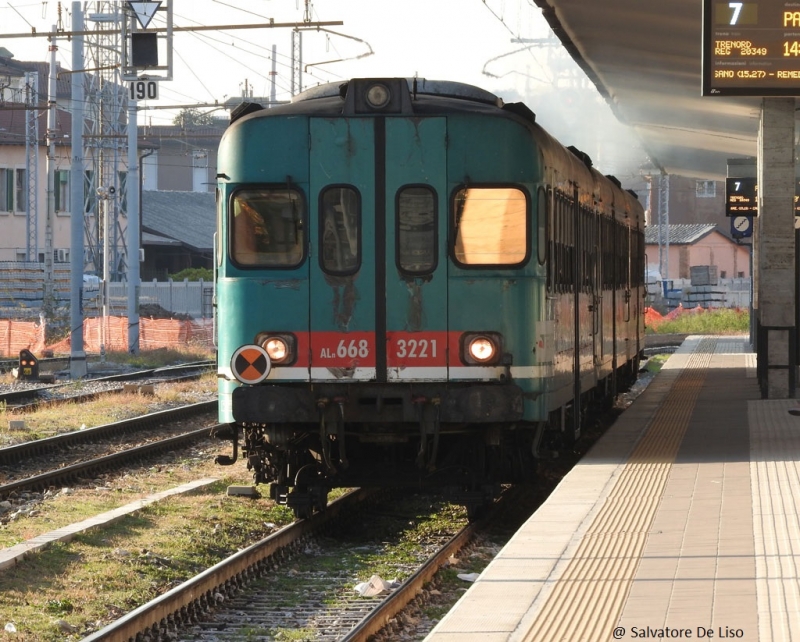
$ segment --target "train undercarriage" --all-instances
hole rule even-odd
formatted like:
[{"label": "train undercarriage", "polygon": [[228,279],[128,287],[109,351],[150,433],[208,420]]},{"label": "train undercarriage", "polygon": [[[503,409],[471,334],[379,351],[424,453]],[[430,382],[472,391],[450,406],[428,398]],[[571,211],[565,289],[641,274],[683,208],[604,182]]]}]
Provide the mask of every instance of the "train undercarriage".
[{"label": "train undercarriage", "polygon": [[[366,385],[350,388],[345,396],[341,387],[313,391],[314,403],[309,404],[311,392],[300,387],[266,386],[239,389],[239,398],[234,394],[234,417],[249,419],[224,426],[214,435],[234,443],[234,457],[217,457],[218,464],[233,464],[240,440],[244,458],[256,484],[270,484],[270,496],[280,504],[288,505],[300,519],[325,509],[329,490],[339,487],[399,487],[441,490],[450,501],[466,506],[470,518],[476,517],[498,494],[502,484],[526,484],[536,482],[539,461],[557,456],[560,450],[571,447],[580,435],[573,419],[576,409],[571,403],[552,412],[547,422],[526,422],[521,417],[522,392],[515,386],[508,384],[496,386],[472,385],[443,390],[430,386],[407,387],[401,394],[395,386]],[[606,382],[581,396],[578,424],[595,409],[614,401],[611,387]],[[620,372],[619,385],[626,387],[635,380],[635,370],[629,367]],[[252,421],[266,415],[278,419],[270,422]]]},{"label": "train undercarriage", "polygon": [[465,505],[470,515],[475,515],[498,494],[500,484],[533,482],[536,470],[535,443],[539,431],[537,426],[521,423],[509,426],[481,425],[443,425],[433,419],[415,425],[360,425],[341,423],[331,427],[289,424],[227,426],[227,438],[243,437],[242,452],[256,484],[271,483],[270,494],[278,503],[288,505],[298,517],[306,517],[325,507],[329,490],[338,487],[403,487],[417,489],[441,489],[453,502]]}]

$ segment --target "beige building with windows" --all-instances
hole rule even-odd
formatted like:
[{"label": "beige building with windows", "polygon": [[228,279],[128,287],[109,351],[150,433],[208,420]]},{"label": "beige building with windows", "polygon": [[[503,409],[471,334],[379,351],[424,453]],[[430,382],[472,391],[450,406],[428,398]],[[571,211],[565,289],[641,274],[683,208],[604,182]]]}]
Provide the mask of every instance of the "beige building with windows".
[{"label": "beige building with windows", "polygon": [[[715,267],[719,279],[750,278],[750,245],[739,244],[719,232],[715,224],[669,224],[668,265],[668,274],[660,276],[664,279],[691,279],[691,267],[710,266]],[[651,225],[646,228],[645,240],[648,265],[658,269],[659,261],[659,226]],[[666,251],[667,245],[664,241],[665,237],[662,233],[662,251]]]},{"label": "beige building with windows", "polygon": [[[48,205],[47,182],[47,148],[44,141],[47,128],[47,88],[49,64],[16,61],[6,49],[0,47],[0,181],[0,261],[28,261],[43,262],[47,229],[46,220]],[[55,208],[52,219],[52,244],[55,261],[68,261],[70,236],[69,189],[70,149],[68,145],[72,118],[68,110],[71,93],[69,75],[63,74],[57,82],[56,146],[55,159]],[[38,84],[38,97],[31,89]]]}]

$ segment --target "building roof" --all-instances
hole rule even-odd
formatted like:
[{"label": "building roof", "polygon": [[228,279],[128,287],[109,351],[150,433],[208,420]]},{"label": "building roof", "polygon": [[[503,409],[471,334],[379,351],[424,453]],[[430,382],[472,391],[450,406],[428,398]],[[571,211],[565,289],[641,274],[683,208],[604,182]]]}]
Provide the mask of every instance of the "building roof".
[{"label": "building roof", "polygon": [[[0,145],[25,145],[27,133],[27,110],[23,104],[6,103],[0,107]],[[69,137],[71,130],[71,113],[58,107],[56,114],[55,142],[56,146],[67,146],[71,144]],[[41,110],[38,115],[38,144],[42,146],[46,145],[46,138],[48,118],[47,110]]]},{"label": "building roof", "polygon": [[211,252],[213,248],[213,239],[216,224],[215,215],[215,194],[211,192],[188,192],[144,190],[142,194],[142,231],[179,241],[185,246],[193,250]]},{"label": "building roof", "polygon": [[142,232],[142,246],[175,246],[179,247],[182,245],[180,241],[163,236],[159,234],[155,234],[148,232]]},{"label": "building roof", "polygon": [[[6,51],[8,55],[4,55],[0,51],[0,76],[21,77],[27,72],[38,72],[38,91],[40,96],[39,103],[43,105],[47,105],[49,88],[49,63],[37,61],[19,61],[13,58],[13,53]],[[71,98],[71,83],[72,75],[66,72],[57,61],[56,66],[56,92],[58,98]]]},{"label": "building roof", "polygon": [[[670,244],[691,244],[695,243],[712,232],[716,230],[716,224],[671,224],[667,226],[668,228],[668,239]],[[651,225],[645,228],[645,244],[659,244],[659,229],[663,226],[659,225]]]}]

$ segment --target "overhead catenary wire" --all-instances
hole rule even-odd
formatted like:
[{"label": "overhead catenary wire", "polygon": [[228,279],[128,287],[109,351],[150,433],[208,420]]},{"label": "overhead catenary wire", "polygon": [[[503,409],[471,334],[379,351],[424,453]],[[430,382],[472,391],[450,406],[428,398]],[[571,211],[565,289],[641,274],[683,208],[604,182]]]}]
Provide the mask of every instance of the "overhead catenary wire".
[{"label": "overhead catenary wire", "polygon": [[[209,36],[208,31],[218,29],[218,26],[204,24],[185,17],[180,17],[187,22],[196,24],[198,29],[207,30],[198,33],[190,30],[195,27],[177,27],[175,31],[187,30],[200,42],[211,48],[215,52],[227,57],[254,77],[262,80],[266,83],[271,83],[275,80],[280,92],[288,94],[290,90],[285,82],[282,82],[280,76],[276,78],[271,74],[267,75],[261,71],[257,65],[249,65],[243,62],[241,52],[259,59],[266,60],[272,60],[271,52],[267,51],[265,55],[260,55],[257,49],[268,49],[255,42],[243,38],[238,35],[233,39],[227,41]],[[305,72],[312,78],[317,78],[319,83],[319,74],[322,73],[323,78],[329,78],[337,81],[343,77],[328,70],[312,70],[313,62]],[[287,69],[291,67],[291,63],[283,62],[290,60],[289,56],[279,53],[276,57],[276,64]],[[58,54],[63,64],[70,50],[66,41],[65,46],[61,47]],[[185,65],[193,78],[200,80],[197,73],[187,63],[188,58],[184,55],[181,63]],[[207,102],[194,96],[176,91],[173,95],[186,97],[199,103]],[[14,3],[24,10],[36,6],[43,6],[39,3],[30,3],[20,4]],[[200,81],[201,86],[206,95],[213,95],[208,85]],[[233,8],[255,16],[262,16],[258,13],[230,5]],[[162,28],[158,23],[164,23],[164,19],[157,15],[155,24]],[[351,38],[356,41],[361,40],[344,34],[335,34],[339,37]],[[364,54],[351,57],[343,56],[343,60],[362,57]],[[20,14],[20,16],[30,27],[32,22]],[[179,52],[182,48],[177,42],[175,51]],[[165,84],[162,90],[171,91],[169,87]],[[228,4],[220,0],[217,4],[224,6]],[[209,42],[217,42],[220,46],[216,47]],[[371,48],[367,42],[365,44],[371,53]],[[6,9],[10,10],[12,5],[6,5]],[[297,23],[303,27],[307,23]],[[306,6],[306,12],[310,9]],[[224,30],[219,30],[224,34]]]}]

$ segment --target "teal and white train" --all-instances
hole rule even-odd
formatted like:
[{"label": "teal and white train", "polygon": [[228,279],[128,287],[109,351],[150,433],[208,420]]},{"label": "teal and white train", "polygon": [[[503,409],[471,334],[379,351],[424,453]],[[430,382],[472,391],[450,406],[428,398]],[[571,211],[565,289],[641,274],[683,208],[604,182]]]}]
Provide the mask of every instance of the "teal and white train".
[{"label": "teal and white train", "polygon": [[310,89],[289,104],[270,109],[245,104],[234,116],[219,148],[215,294],[218,343],[220,438],[233,441],[234,457],[218,457],[219,463],[234,463],[240,446],[257,483],[271,483],[271,495],[303,517],[323,508],[330,488],[362,486],[439,487],[474,512],[491,499],[500,484],[535,481],[537,461],[577,438],[583,419],[596,402],[608,402],[636,378],[644,340],[644,210],[634,194],[595,170],[586,154],[562,146],[535,122],[535,116],[523,103],[507,104],[486,91],[460,83],[389,78],[359,79]]}]

